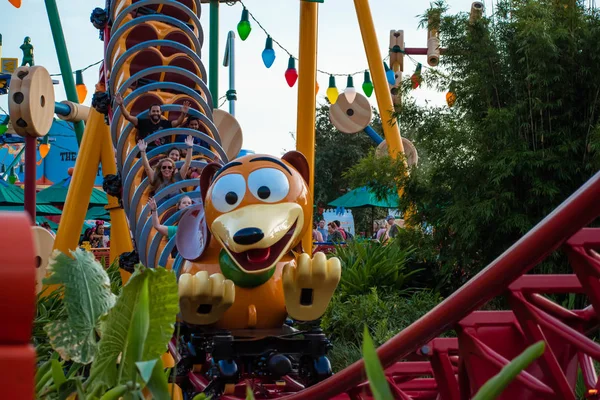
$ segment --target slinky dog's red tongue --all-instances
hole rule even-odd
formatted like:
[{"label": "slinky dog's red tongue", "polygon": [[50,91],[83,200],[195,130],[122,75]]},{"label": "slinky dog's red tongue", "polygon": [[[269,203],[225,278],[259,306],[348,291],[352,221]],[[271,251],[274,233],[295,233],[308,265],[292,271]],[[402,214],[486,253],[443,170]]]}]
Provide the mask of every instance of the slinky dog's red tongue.
[{"label": "slinky dog's red tongue", "polygon": [[250,263],[261,263],[265,262],[269,258],[270,252],[270,248],[265,248],[267,249],[254,249],[246,251],[247,259]]}]

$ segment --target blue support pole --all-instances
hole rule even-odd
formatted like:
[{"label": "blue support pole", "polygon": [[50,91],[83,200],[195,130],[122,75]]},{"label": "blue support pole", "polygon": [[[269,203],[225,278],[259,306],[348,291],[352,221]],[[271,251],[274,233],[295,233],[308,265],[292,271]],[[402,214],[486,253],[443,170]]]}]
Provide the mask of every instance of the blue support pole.
[{"label": "blue support pole", "polygon": [[383,142],[383,138],[370,126],[367,126],[364,130],[371,139],[378,145],[382,142]]},{"label": "blue support pole", "polygon": [[57,114],[62,116],[66,116],[70,114],[71,113],[71,109],[69,105],[62,103],[56,102],[55,105],[55,114]]}]

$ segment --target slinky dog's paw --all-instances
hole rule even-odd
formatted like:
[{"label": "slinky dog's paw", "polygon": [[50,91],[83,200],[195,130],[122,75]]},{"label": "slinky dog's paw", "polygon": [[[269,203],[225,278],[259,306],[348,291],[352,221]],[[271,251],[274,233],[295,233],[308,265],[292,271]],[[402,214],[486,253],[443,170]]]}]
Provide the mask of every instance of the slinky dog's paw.
[{"label": "slinky dog's paw", "polygon": [[209,276],[205,270],[192,275],[187,273],[182,275],[179,280],[178,286],[180,307],[182,316],[184,321],[191,324],[202,325],[208,325],[217,322],[234,302],[235,298],[235,290],[234,283],[230,280],[226,280],[222,274],[217,273]]},{"label": "slinky dog's paw", "polygon": [[314,321],[323,315],[333,295],[341,277],[341,265],[339,259],[335,258],[327,259],[324,253],[319,252],[311,259],[309,254],[304,253],[299,256],[296,262],[292,261],[284,266],[283,273],[283,283],[286,307],[289,315],[296,320],[305,321]]}]

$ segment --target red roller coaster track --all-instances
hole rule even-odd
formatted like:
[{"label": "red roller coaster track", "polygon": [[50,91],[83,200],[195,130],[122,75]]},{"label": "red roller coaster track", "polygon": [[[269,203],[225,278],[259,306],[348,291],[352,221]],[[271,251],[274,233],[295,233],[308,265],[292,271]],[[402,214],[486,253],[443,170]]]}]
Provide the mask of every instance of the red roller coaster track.
[{"label": "red roller coaster track", "polygon": [[[513,382],[500,399],[575,399],[575,386],[578,370],[581,370],[588,397],[593,399],[600,388],[592,360],[600,360],[600,345],[587,337],[600,326],[596,310],[600,308],[600,256],[594,249],[600,249],[600,228],[584,228],[600,215],[600,172],[582,187],[520,240],[460,289],[426,315],[379,348],[378,353],[386,372],[386,377],[397,399],[420,399],[460,400],[470,398],[487,380],[530,344],[545,339],[547,346],[545,354]],[[21,333],[26,332],[28,340],[33,314],[34,284],[33,245],[26,216],[1,214],[0,247],[0,316],[3,326],[12,328],[0,330],[0,370],[5,382],[0,388],[1,398],[33,398],[33,350]],[[371,394],[364,381],[364,364],[360,361],[325,381],[285,398],[290,399],[371,399]],[[563,244],[574,273],[570,275],[527,275],[525,274]],[[571,310],[551,301],[545,294],[579,293],[587,295],[590,305],[580,310]],[[500,294],[506,294],[512,310],[500,311],[477,311],[487,302]],[[456,329],[457,338],[434,338],[449,329]],[[20,248],[20,253],[9,253],[16,248]],[[15,313],[15,305],[23,310]]]}]

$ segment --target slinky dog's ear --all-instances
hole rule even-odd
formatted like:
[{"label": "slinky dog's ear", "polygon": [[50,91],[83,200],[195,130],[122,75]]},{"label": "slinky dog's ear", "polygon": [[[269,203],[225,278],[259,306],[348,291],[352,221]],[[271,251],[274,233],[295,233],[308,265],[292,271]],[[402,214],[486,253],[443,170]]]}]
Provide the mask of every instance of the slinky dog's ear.
[{"label": "slinky dog's ear", "polygon": [[293,166],[300,174],[308,185],[310,178],[310,172],[308,163],[305,157],[302,153],[295,151],[289,151],[280,158],[284,160]]},{"label": "slinky dog's ear", "polygon": [[212,179],[215,174],[222,166],[221,164],[212,162],[206,165],[202,170],[200,177],[200,188],[202,197],[202,201],[205,202],[207,193],[211,183]]}]

